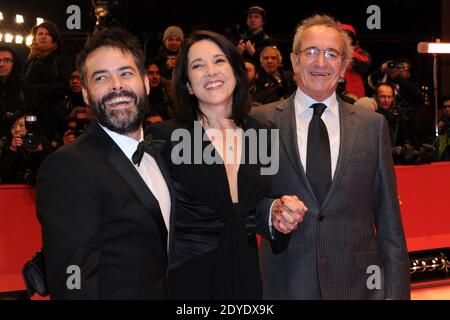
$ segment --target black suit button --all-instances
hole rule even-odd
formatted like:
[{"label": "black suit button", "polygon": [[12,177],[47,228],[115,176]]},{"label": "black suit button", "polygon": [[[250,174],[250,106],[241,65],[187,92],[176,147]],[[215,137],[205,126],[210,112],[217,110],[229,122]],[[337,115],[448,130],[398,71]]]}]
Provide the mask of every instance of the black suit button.
[{"label": "black suit button", "polygon": [[318,219],[321,223],[325,218],[325,216],[321,214],[319,214]]}]

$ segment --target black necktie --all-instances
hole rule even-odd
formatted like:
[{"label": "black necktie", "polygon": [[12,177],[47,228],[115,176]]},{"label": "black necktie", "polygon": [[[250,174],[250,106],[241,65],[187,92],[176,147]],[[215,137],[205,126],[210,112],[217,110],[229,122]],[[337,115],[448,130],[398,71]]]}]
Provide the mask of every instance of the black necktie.
[{"label": "black necktie", "polygon": [[331,162],[330,145],[328,133],[326,126],[321,117],[327,106],[321,103],[316,103],[310,107],[314,109],[314,113],[309,125],[307,144],[307,156],[306,171],[307,177],[320,204],[322,204],[326,196],[331,185]]},{"label": "black necktie", "polygon": [[133,154],[132,157],[132,161],[133,163],[138,165],[139,167],[145,151],[149,154],[154,157],[159,153],[163,146],[164,146],[165,142],[164,140],[154,140],[151,135],[146,135],[143,141],[139,142],[137,149]]}]

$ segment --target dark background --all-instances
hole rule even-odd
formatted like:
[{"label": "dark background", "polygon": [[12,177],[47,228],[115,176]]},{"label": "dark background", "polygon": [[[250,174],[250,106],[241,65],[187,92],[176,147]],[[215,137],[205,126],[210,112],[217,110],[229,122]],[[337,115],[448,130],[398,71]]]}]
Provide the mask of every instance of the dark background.
[{"label": "dark background", "polygon": [[[286,62],[287,61],[294,32],[297,25],[301,20],[316,12],[329,14],[341,21],[353,25],[356,29],[362,47],[371,53],[374,61],[373,68],[377,67],[384,61],[404,55],[413,62],[413,76],[421,83],[432,84],[432,56],[417,54],[416,47],[419,41],[433,41],[441,36],[441,0],[429,0],[425,1],[411,0],[355,1],[336,1],[316,0],[311,2],[274,0],[244,1],[202,1],[118,0],[119,6],[112,12],[116,21],[137,35],[149,57],[159,48],[162,34],[168,25],[180,25],[187,35],[196,29],[205,28],[223,33],[227,27],[238,25],[245,30],[246,24],[246,10],[253,5],[259,5],[265,8],[267,13],[267,20],[265,31],[277,39]],[[87,34],[94,30],[94,21],[91,0],[27,0],[0,0],[0,11],[9,16],[19,13],[23,15],[28,23],[37,16],[54,21],[60,28],[63,34],[66,52],[73,55],[80,49]],[[66,8],[73,3],[81,7],[82,29],[73,31],[66,29]],[[369,16],[366,12],[368,6],[374,4],[381,7],[381,30],[369,30],[365,25]],[[24,57],[28,50],[22,46],[21,50]],[[289,62],[284,67],[289,68]]]}]

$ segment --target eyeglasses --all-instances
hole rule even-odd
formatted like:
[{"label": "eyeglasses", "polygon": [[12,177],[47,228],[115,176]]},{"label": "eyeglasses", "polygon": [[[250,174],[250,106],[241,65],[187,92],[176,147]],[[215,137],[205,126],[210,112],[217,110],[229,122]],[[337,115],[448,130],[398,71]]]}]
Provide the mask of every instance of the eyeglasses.
[{"label": "eyeglasses", "polygon": [[325,53],[323,54],[325,59],[330,61],[334,61],[338,59],[343,56],[336,50],[334,49],[327,49],[323,50],[316,47],[310,47],[303,50],[299,50],[295,53],[298,54],[303,54],[304,57],[308,58],[315,59],[319,58],[321,52]]},{"label": "eyeglasses", "polygon": [[0,63],[3,62],[7,64],[9,63],[13,63],[13,59],[9,58],[0,58]]}]

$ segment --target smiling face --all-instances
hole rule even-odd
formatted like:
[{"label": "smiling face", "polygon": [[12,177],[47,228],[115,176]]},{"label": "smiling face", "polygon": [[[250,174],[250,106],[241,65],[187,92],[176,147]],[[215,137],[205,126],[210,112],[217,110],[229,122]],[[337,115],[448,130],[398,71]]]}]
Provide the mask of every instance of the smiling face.
[{"label": "smiling face", "polygon": [[25,123],[25,117],[23,116],[15,121],[15,122],[11,128],[11,132],[10,130],[12,136],[19,135],[24,136],[27,132],[27,131]]},{"label": "smiling face", "polygon": [[281,57],[280,53],[277,48],[272,48],[268,47],[263,50],[261,54],[261,64],[262,68],[266,71],[267,74],[272,75],[278,73],[278,70],[281,66]]},{"label": "smiling face", "polygon": [[[342,56],[340,56],[336,59],[326,59],[323,50],[318,57],[308,56],[298,53],[291,53],[291,60],[293,68],[295,73],[298,86],[303,92],[312,98],[317,101],[323,101],[332,95],[335,91],[338,85],[339,78],[344,76],[346,65]],[[340,33],[333,28],[322,25],[316,25],[305,30],[302,36],[298,50],[303,50],[313,47],[320,49],[320,50],[331,49],[343,54],[344,41]]]},{"label": "smiling face", "polygon": [[182,39],[176,36],[168,36],[164,41],[164,46],[171,52],[177,52],[180,50],[182,43]]},{"label": "smiling face", "polygon": [[220,107],[224,107],[231,112],[233,98],[233,94],[236,84],[236,79],[233,71],[228,59],[218,45],[209,40],[201,40],[192,45],[188,54],[188,76],[189,80],[188,87],[190,93],[195,95],[199,102],[199,108],[202,110]]},{"label": "smiling face", "polygon": [[121,134],[128,134],[139,130],[145,115],[146,107],[146,96],[149,92],[149,85],[148,78],[140,74],[133,57],[129,52],[124,52],[119,49],[110,47],[101,47],[90,53],[86,60],[84,69],[86,75],[87,87],[82,89],[84,100],[91,107],[92,111],[98,122],[111,130]]}]

